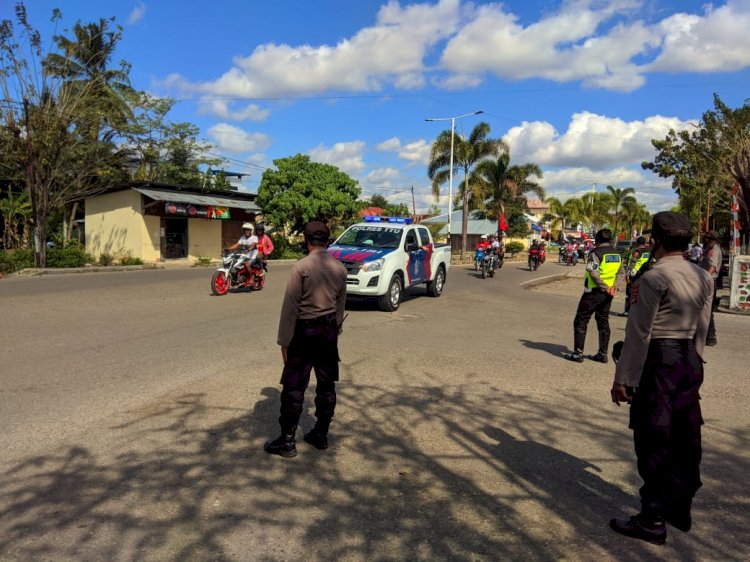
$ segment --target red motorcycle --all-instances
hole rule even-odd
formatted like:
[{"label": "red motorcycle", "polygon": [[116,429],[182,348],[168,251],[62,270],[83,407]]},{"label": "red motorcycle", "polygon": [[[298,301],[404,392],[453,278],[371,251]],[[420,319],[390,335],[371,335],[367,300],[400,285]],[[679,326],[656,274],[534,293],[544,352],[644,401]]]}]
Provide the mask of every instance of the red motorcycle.
[{"label": "red motorcycle", "polygon": [[230,289],[247,288],[253,291],[257,291],[263,288],[265,281],[264,269],[261,261],[253,259],[253,263],[247,262],[242,263],[244,258],[242,252],[231,252],[225,250],[222,259],[222,267],[218,268],[214,274],[211,281],[211,287],[213,294],[218,296],[226,294]]}]

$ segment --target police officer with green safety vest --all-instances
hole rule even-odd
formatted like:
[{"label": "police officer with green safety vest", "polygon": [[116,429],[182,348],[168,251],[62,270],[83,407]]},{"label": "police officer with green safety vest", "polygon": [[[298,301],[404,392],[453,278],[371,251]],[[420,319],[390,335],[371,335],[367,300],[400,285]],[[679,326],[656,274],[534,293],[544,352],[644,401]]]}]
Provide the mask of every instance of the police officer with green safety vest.
[{"label": "police officer with green safety vest", "polygon": [[630,255],[627,268],[626,293],[625,309],[621,316],[627,317],[629,313],[630,304],[633,285],[644,265],[649,261],[651,254],[651,247],[647,242],[645,237],[641,236],[636,239],[637,246],[633,250]]},{"label": "police officer with green safety vest", "polygon": [[564,354],[565,358],[577,362],[583,362],[584,357],[583,353],[588,324],[592,315],[595,317],[599,334],[599,344],[598,353],[587,358],[602,363],[607,363],[610,334],[609,315],[612,300],[625,275],[622,257],[610,244],[612,234],[609,229],[600,229],[595,236],[596,247],[589,253],[584,283],[584,292],[580,300],[574,321],[574,353]]}]

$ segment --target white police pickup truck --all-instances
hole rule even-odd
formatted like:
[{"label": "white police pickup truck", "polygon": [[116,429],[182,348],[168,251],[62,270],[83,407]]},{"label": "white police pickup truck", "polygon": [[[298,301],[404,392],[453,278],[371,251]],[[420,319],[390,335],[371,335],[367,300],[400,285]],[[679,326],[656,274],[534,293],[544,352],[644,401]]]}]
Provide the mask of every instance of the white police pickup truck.
[{"label": "white police pickup truck", "polygon": [[386,311],[394,311],[398,309],[404,289],[421,284],[427,284],[427,293],[436,298],[442,293],[450,264],[450,247],[446,244],[435,244],[428,229],[424,226],[411,224],[411,218],[383,217],[365,217],[365,221],[351,226],[328,248],[328,253],[343,263],[347,269],[347,294],[363,297],[377,297],[380,308]]}]

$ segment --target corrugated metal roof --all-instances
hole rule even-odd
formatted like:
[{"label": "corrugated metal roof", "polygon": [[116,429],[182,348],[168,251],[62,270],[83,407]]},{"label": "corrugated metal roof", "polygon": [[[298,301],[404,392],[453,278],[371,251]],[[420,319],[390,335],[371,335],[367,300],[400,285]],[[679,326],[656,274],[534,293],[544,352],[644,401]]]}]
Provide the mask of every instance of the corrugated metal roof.
[{"label": "corrugated metal roof", "polygon": [[252,201],[237,199],[226,197],[169,191],[164,191],[139,187],[134,189],[146,196],[159,201],[167,201],[177,203],[183,203],[210,206],[239,208],[248,211],[257,212],[261,211],[260,207]]}]

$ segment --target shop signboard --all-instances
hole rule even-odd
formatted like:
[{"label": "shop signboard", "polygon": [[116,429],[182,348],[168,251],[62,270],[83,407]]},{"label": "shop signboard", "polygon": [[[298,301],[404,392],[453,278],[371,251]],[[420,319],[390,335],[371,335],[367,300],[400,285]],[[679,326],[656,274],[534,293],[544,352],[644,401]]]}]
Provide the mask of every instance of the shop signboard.
[{"label": "shop signboard", "polygon": [[225,207],[209,206],[208,209],[208,217],[212,219],[228,220],[230,217],[229,208]]},{"label": "shop signboard", "polygon": [[187,205],[180,203],[165,202],[165,215],[170,216],[188,216]]},{"label": "shop signboard", "polygon": [[731,290],[730,293],[730,309],[750,310],[750,255],[735,255],[732,260]]},{"label": "shop signboard", "polygon": [[188,216],[196,218],[208,218],[208,207],[199,205],[188,205],[187,208]]}]

